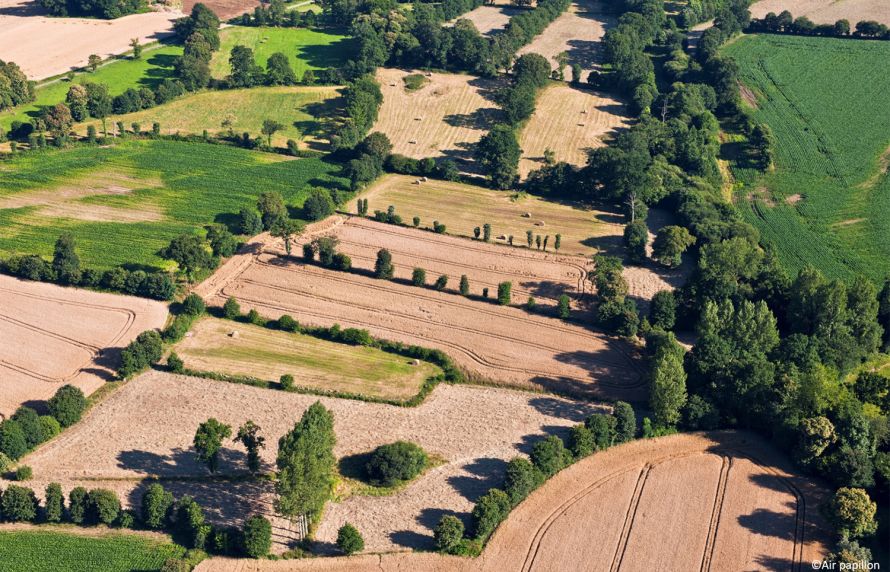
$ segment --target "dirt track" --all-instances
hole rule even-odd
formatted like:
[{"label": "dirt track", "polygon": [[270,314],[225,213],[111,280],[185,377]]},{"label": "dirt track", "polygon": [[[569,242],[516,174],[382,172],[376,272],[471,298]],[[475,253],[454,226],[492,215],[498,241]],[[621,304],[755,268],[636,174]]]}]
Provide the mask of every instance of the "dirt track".
[{"label": "dirt track", "polygon": [[[76,485],[116,489],[123,500],[138,506],[143,479],[153,475],[165,478],[164,486],[180,495],[193,494],[204,506],[208,516],[216,522],[237,524],[256,510],[271,514],[271,483],[232,482],[216,483],[193,479],[207,476],[207,470],[197,462],[191,445],[196,426],[211,416],[236,428],[249,418],[258,423],[268,443],[261,455],[268,468],[274,467],[278,438],[291,428],[309,405],[319,399],[334,412],[338,457],[368,452],[378,445],[400,439],[413,441],[446,461],[398,493],[387,497],[354,496],[339,504],[329,504],[317,535],[322,543],[333,543],[339,527],[348,519],[363,532],[369,552],[432,547],[431,531],[442,513],[468,513],[476,499],[491,486],[499,486],[506,459],[529,451],[532,443],[546,433],[565,435],[568,427],[601,408],[545,395],[461,385],[437,387],[419,407],[409,408],[291,393],[152,371],[136,378],[92,409],[84,420],[23,460],[34,469],[35,480],[28,484],[41,492],[47,482],[59,481],[66,492]],[[243,474],[244,454],[242,446],[226,441],[219,470],[222,475]],[[283,522],[276,519],[276,540],[289,538]]]},{"label": "dirt track", "polygon": [[[288,313],[299,321],[316,325],[366,328],[373,335],[391,340],[443,349],[471,378],[516,387],[597,398],[636,400],[645,398],[645,384],[629,347],[622,341],[555,318],[529,313],[522,309],[469,299],[454,294],[307,265],[299,261],[263,253],[238,255],[229,260],[211,279],[195,290],[211,304],[222,305],[227,298],[235,297],[244,308],[253,308],[272,319]],[[504,249],[504,256],[513,255],[509,249]]]},{"label": "dirt track", "polygon": [[30,80],[38,80],[66,73],[72,69],[86,66],[89,55],[96,54],[104,59],[130,51],[129,41],[138,37],[141,43],[153,42],[172,34],[172,22],[184,14],[178,11],[157,11],[131,15],[113,20],[105,20],[81,18],[58,18],[44,16],[33,0],[0,0],[0,60],[17,62]]},{"label": "dirt track", "polygon": [[0,337],[4,342],[0,347],[0,388],[0,416],[11,414],[19,405],[49,399],[62,384],[69,383],[81,388],[88,396],[110,378],[117,363],[119,349],[144,330],[163,326],[167,316],[167,308],[163,303],[135,297],[113,295],[20,280],[0,275]]},{"label": "dirt track", "polygon": [[718,432],[707,434],[690,434],[638,441],[589,457],[557,475],[512,512],[508,520],[497,530],[480,559],[459,559],[422,554],[375,555],[302,561],[252,562],[211,559],[198,566],[199,572],[300,571],[410,570],[420,572],[447,570],[475,571],[654,570],[722,570],[808,569],[812,561],[821,560],[827,555],[827,530],[817,509],[827,491],[788,470],[788,462],[759,438],[746,433]]}]

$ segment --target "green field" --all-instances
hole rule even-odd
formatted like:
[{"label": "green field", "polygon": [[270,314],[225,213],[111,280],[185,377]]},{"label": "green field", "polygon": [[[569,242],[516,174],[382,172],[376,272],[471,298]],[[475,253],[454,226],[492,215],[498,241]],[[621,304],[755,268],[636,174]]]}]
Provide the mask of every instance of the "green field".
[{"label": "green field", "polygon": [[354,42],[346,36],[323,31],[299,28],[253,27],[232,26],[220,31],[221,47],[214,55],[210,65],[212,75],[217,78],[223,78],[230,73],[229,57],[235,45],[245,45],[253,50],[258,64],[265,69],[266,63],[271,54],[281,52],[287,55],[298,79],[302,79],[304,71],[343,66],[354,50]]},{"label": "green field", "polygon": [[171,543],[128,534],[111,534],[94,537],[82,536],[53,531],[0,532],[0,572],[82,572],[96,570],[111,572],[151,571],[160,569],[166,559],[183,555],[184,549]]},{"label": "green field", "polygon": [[[112,95],[118,95],[130,87],[155,86],[166,78],[173,77],[173,67],[175,58],[182,54],[182,46],[162,45],[156,48],[147,48],[140,60],[126,59],[118,60],[98,68],[94,73],[85,72],[75,76],[74,83],[94,82],[107,84]],[[65,79],[48,84],[36,90],[36,100],[28,105],[24,105],[0,113],[0,126],[7,130],[13,120],[25,122],[36,116],[41,108],[64,101],[71,83]]]},{"label": "green field", "polygon": [[82,261],[88,267],[108,268],[118,265],[142,265],[154,268],[169,266],[156,253],[178,234],[199,231],[201,227],[215,221],[231,224],[241,208],[254,205],[259,194],[265,191],[279,191],[289,206],[300,207],[310,186],[338,187],[345,182],[335,176],[339,166],[315,158],[292,160],[279,155],[262,153],[220,145],[166,141],[130,140],[108,147],[86,146],[19,154],[14,159],[0,163],[0,255],[35,253],[50,256],[59,233],[70,230],[75,236]]},{"label": "green field", "polygon": [[[332,128],[332,122],[339,114],[337,107],[338,88],[334,87],[316,86],[282,86],[218,91],[214,90],[183,96],[163,105],[133,113],[113,117],[113,121],[123,121],[129,130],[132,122],[140,123],[142,129],[149,129],[154,122],[160,123],[162,133],[201,134],[204,129],[211,133],[227,132],[230,127],[237,134],[248,132],[255,136],[260,135],[260,127],[265,119],[273,119],[285,126],[272,139],[273,144],[283,147],[288,139],[311,142],[313,146],[324,145]],[[93,124],[101,132],[101,121],[89,121],[77,127],[78,132],[85,133],[88,125]],[[226,127],[222,126],[224,121],[228,122]]]},{"label": "green field", "polygon": [[735,161],[733,175],[742,184],[735,199],[745,218],[759,229],[765,240],[775,244],[786,267],[793,273],[810,263],[831,277],[843,277],[858,272],[880,281],[890,272],[890,178],[886,174],[890,151],[890,74],[885,73],[890,56],[890,42],[768,35],[742,37],[723,50],[738,61],[742,82],[756,97],[755,118],[770,125],[776,139],[775,170],[764,175]]}]

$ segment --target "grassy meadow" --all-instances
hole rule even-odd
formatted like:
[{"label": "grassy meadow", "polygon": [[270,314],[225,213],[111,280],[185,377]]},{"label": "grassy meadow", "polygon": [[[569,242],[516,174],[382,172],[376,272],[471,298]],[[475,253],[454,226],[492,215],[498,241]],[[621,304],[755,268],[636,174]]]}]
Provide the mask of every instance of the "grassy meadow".
[{"label": "grassy meadow", "polygon": [[[230,127],[237,135],[248,132],[255,136],[260,135],[260,129],[264,119],[274,119],[285,127],[273,136],[272,144],[283,147],[288,139],[311,142],[314,147],[324,145],[332,128],[331,121],[339,115],[337,104],[338,91],[337,87],[317,86],[279,86],[217,91],[211,90],[184,96],[163,105],[141,111],[113,117],[113,121],[123,121],[128,130],[133,122],[139,123],[142,129],[149,130],[154,122],[160,123],[162,133],[201,134],[205,129],[212,134],[227,132]],[[88,125],[93,124],[101,132],[101,122],[93,120],[76,126],[79,133],[85,133]]]},{"label": "grassy meadow", "polygon": [[182,557],[184,549],[171,543],[134,535],[117,533],[93,536],[77,535],[47,530],[40,531],[29,530],[12,532],[0,532],[0,572],[78,572],[88,570],[101,570],[105,572],[122,572],[159,570],[167,558]]},{"label": "grassy meadow", "polygon": [[[162,44],[158,48],[147,47],[140,60],[136,60],[128,58],[117,60],[98,68],[95,72],[85,72],[77,74],[73,81],[81,84],[90,82],[107,84],[111,95],[118,95],[130,88],[146,86],[154,87],[165,79],[174,77],[173,66],[176,58],[182,54],[183,48],[179,46]],[[64,80],[59,80],[37,88],[35,101],[0,113],[0,127],[7,130],[13,121],[26,122],[37,116],[41,108],[65,101],[71,82]]]},{"label": "grassy meadow", "polygon": [[775,244],[783,263],[792,274],[809,263],[831,277],[843,277],[857,272],[881,281],[890,271],[890,179],[886,174],[890,150],[890,75],[883,72],[890,57],[889,42],[768,35],[745,36],[725,47],[723,52],[738,61],[742,82],[754,97],[753,117],[770,125],[776,141],[774,170],[764,174],[735,161],[732,172],[737,181],[736,202],[744,217],[758,228],[766,241]]},{"label": "grassy meadow", "polygon": [[232,26],[220,31],[221,45],[220,50],[215,53],[210,64],[212,76],[218,78],[225,78],[230,72],[229,59],[233,48],[237,45],[243,45],[253,50],[258,64],[265,69],[267,60],[273,53],[281,52],[287,55],[298,79],[308,70],[316,70],[331,67],[340,67],[346,62],[354,48],[354,42],[346,36],[326,31],[300,28],[254,27]]},{"label": "grassy meadow", "polygon": [[51,256],[55,240],[65,230],[75,234],[79,254],[84,265],[102,269],[122,265],[166,268],[170,265],[156,253],[180,233],[197,232],[211,222],[233,223],[240,208],[253,206],[261,192],[279,191],[291,207],[300,207],[311,186],[341,187],[346,182],[336,176],[340,167],[316,158],[292,160],[286,157],[220,145],[153,140],[129,140],[107,147],[83,146],[21,154],[0,164],[0,257],[15,253]]},{"label": "grassy meadow", "polygon": [[[214,318],[204,318],[192,328],[192,335],[179,343],[174,349],[189,369],[212,372],[277,382],[283,374],[293,375],[297,386],[313,390],[357,394],[386,400],[406,400],[416,395],[427,378],[442,372],[437,366],[424,362],[417,366],[411,365],[410,359],[369,347],[345,345],[308,336],[269,329],[264,327]],[[238,337],[228,335],[234,330],[238,331]]]}]

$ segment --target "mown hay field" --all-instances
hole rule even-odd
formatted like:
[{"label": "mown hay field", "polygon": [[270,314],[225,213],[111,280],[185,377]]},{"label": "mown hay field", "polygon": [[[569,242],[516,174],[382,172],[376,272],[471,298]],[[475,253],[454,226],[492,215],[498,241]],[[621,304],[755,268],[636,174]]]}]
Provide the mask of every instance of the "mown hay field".
[{"label": "mown hay field", "polygon": [[[149,130],[154,122],[159,122],[163,134],[201,134],[205,129],[210,134],[227,134],[230,130],[238,136],[246,132],[255,137],[261,135],[260,130],[264,120],[271,119],[279,122],[284,127],[272,136],[272,144],[281,147],[290,139],[315,147],[326,145],[333,122],[339,114],[337,107],[338,88],[323,86],[279,86],[217,91],[206,91],[178,98],[169,103],[149,109],[113,117],[114,121],[122,121],[128,130],[133,122],[138,122],[143,130]],[[101,122],[89,121],[76,127],[79,132],[85,133],[88,125],[93,124],[101,133]]]},{"label": "mown hay field", "polygon": [[620,214],[581,205],[562,204],[526,194],[519,195],[456,182],[433,180],[418,183],[417,176],[385,175],[367,189],[363,195],[369,202],[369,211],[385,210],[392,204],[407,224],[416,216],[421,217],[421,227],[430,228],[434,220],[446,225],[447,233],[472,237],[474,228],[490,223],[494,242],[505,243],[497,237],[513,235],[515,245],[526,245],[526,231],[532,231],[534,235],[550,236],[549,248],[552,252],[556,233],[561,234],[560,254],[591,255],[611,246],[623,233]]},{"label": "mown hay field", "polygon": [[794,17],[805,16],[817,24],[832,24],[841,19],[847,19],[853,27],[858,22],[864,20],[873,20],[878,21],[886,25],[890,25],[890,10],[885,0],[791,0],[761,0],[753,3],[750,9],[753,17],[761,18],[770,12],[778,14],[784,10],[790,11]]},{"label": "mown hay field", "polygon": [[890,76],[881,71],[890,57],[889,42],[764,35],[746,36],[726,46],[723,52],[737,61],[754,117],[770,126],[775,137],[775,169],[765,175],[750,167],[742,156],[735,156],[733,174],[743,185],[735,197],[738,207],[748,221],[757,226],[765,240],[775,245],[783,264],[793,273],[810,263],[832,278],[861,273],[881,281],[890,270],[890,180],[887,176],[890,141]]},{"label": "mown hay field", "polygon": [[160,534],[140,534],[93,530],[85,534],[80,530],[67,527],[50,530],[40,530],[35,527],[27,527],[20,530],[0,528],[0,554],[4,555],[0,563],[0,571],[5,572],[78,572],[86,570],[102,570],[106,572],[130,572],[134,570],[159,570],[167,559],[183,557],[184,549]]},{"label": "mown hay field", "polygon": [[492,36],[503,30],[513,16],[523,12],[524,10],[516,7],[505,5],[490,5],[486,4],[471,11],[450,22],[449,25],[453,25],[457,20],[464,19],[471,21],[480,33],[486,36]]},{"label": "mown hay field", "polygon": [[229,60],[232,49],[237,45],[242,45],[252,49],[258,65],[265,69],[268,58],[274,53],[281,52],[288,57],[298,79],[308,70],[316,70],[332,67],[337,68],[342,67],[351,56],[355,48],[354,43],[348,36],[327,31],[299,28],[258,27],[230,26],[220,31],[221,48],[214,54],[210,64],[211,74],[216,78],[225,78],[231,71]]},{"label": "mown hay field", "polygon": [[192,328],[191,334],[173,348],[188,369],[277,382],[282,375],[292,375],[296,386],[311,390],[354,394],[389,400],[404,401],[416,395],[426,379],[442,372],[437,366],[424,362],[412,365],[413,360],[373,348],[335,343],[305,335],[273,330],[264,327],[208,317],[201,320]]},{"label": "mown hay field", "polygon": [[472,168],[473,147],[498,119],[502,112],[491,98],[499,81],[458,74],[431,73],[422,88],[408,92],[403,81],[404,77],[416,72],[393,69],[379,68],[376,75],[384,97],[377,121],[371,130],[387,134],[393,145],[393,152],[415,158],[446,157],[457,160],[464,169]]},{"label": "mown hay field", "polygon": [[[146,48],[142,58],[138,60],[128,58],[115,61],[100,67],[94,72],[77,73],[73,83],[82,84],[90,82],[107,84],[111,96],[120,94],[130,88],[138,88],[144,86],[154,87],[165,79],[174,77],[174,61],[182,53],[183,47],[174,45],[161,44]],[[0,126],[6,131],[13,121],[27,122],[37,117],[41,109],[65,101],[71,82],[63,79],[36,88],[36,101],[0,112]]]},{"label": "mown hay field", "polygon": [[596,68],[600,60],[601,41],[607,29],[614,25],[615,17],[606,13],[604,3],[600,0],[576,0],[571,6],[531,42],[521,48],[516,54],[536,53],[549,59],[554,70],[558,67],[556,56],[565,51],[568,55],[568,66],[565,70],[567,79],[571,77],[571,66],[578,63],[584,71],[583,80],[587,80],[587,72]]},{"label": "mown hay field", "polygon": [[265,191],[280,191],[289,206],[300,207],[310,186],[318,185],[337,186],[344,183],[334,175],[340,168],[320,159],[290,159],[280,155],[261,153],[220,145],[153,140],[129,140],[108,147],[86,146],[22,154],[0,165],[0,257],[16,253],[52,256],[54,242],[62,232],[72,232],[76,238],[78,253],[84,266],[103,269],[125,264],[168,268],[169,262],[159,257],[158,252],[179,234],[200,232],[202,227],[214,222],[231,223],[241,208],[254,206],[258,195]]},{"label": "mown hay field", "polygon": [[610,96],[561,83],[557,83],[547,87],[538,95],[534,113],[522,130],[519,141],[522,152],[519,168],[521,178],[527,176],[529,172],[544,166],[544,153],[548,148],[554,152],[557,161],[564,161],[577,166],[586,165],[588,150],[601,146],[620,129],[624,128],[630,119],[622,103]]}]

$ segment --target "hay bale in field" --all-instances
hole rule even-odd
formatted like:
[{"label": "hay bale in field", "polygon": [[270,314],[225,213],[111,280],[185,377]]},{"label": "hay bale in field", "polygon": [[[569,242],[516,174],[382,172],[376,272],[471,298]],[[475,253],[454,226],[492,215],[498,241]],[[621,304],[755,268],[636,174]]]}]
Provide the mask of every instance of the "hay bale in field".
[{"label": "hay bale in field", "polygon": [[504,235],[498,235],[497,238],[497,240],[505,240],[508,238]]},{"label": "hay bale in field", "polygon": [[229,337],[236,339],[240,337],[240,334],[238,330],[234,330],[229,333]]},{"label": "hay bale in field", "polygon": [[409,144],[415,144],[418,142],[414,139],[410,139],[412,140],[409,140]]},{"label": "hay bale in field", "polygon": [[422,182],[426,182],[428,181],[428,177],[427,176],[423,176],[422,178],[421,176],[421,180]]},{"label": "hay bale in field", "polygon": [[524,218],[531,218],[531,216],[532,216],[530,212],[526,212],[521,215]]},{"label": "hay bale in field", "polygon": [[534,222],[534,226],[545,226],[545,225],[544,221],[539,221],[541,220]]},{"label": "hay bale in field", "polygon": [[578,123],[577,125],[582,127],[585,126],[585,123]]},{"label": "hay bale in field", "polygon": [[421,362],[420,361],[420,360],[415,358],[415,359],[412,360],[411,365],[414,366],[419,366]]}]

